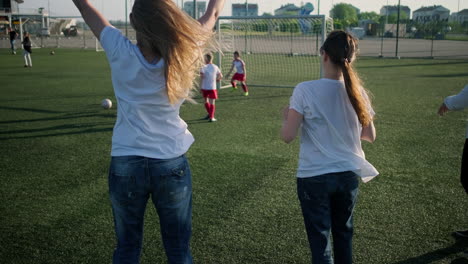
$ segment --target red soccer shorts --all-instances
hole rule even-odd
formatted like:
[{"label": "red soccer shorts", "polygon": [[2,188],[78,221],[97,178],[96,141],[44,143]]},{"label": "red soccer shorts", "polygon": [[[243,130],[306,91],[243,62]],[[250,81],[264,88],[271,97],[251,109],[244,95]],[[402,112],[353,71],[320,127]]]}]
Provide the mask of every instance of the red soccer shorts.
[{"label": "red soccer shorts", "polygon": [[246,81],[246,77],[245,74],[235,73],[232,78],[232,80],[236,80],[239,81],[244,82]]},{"label": "red soccer shorts", "polygon": [[204,98],[217,99],[218,99],[218,95],[217,90],[208,90],[202,89],[202,94]]}]

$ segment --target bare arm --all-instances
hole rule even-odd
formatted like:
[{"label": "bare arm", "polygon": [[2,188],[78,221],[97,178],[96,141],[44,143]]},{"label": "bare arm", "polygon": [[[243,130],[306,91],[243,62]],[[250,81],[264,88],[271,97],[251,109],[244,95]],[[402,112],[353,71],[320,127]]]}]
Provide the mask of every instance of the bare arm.
[{"label": "bare arm", "polygon": [[295,110],[293,109],[289,109],[289,106],[286,106],[283,110],[283,123],[281,131],[281,138],[285,143],[289,143],[293,141],[296,137],[298,133],[298,130],[303,120],[303,115],[299,113]]},{"label": "bare arm", "polygon": [[97,38],[99,39],[102,31],[106,26],[110,26],[111,25],[95,7],[91,4],[89,0],[72,0],[80,12],[85,22],[90,28],[96,37]]},{"label": "bare arm", "polygon": [[361,139],[369,142],[372,143],[375,141],[376,137],[376,130],[372,120],[369,125],[362,128],[361,137]]},{"label": "bare arm", "polygon": [[199,88],[200,90],[204,87],[202,87],[204,75],[201,71],[200,73],[200,79]]},{"label": "bare arm", "polygon": [[231,66],[231,67],[227,75],[226,74],[226,78],[228,78],[232,72],[234,68],[235,64],[234,66],[234,62]]},{"label": "bare arm", "polygon": [[216,78],[217,81],[221,81],[223,77],[222,73],[218,73],[217,76],[217,80]]},{"label": "bare arm", "polygon": [[218,19],[223,8],[225,3],[225,0],[210,0],[206,11],[204,15],[200,18],[198,20],[203,27],[208,30],[212,30],[217,20]]},{"label": "bare arm", "polygon": [[247,76],[245,63],[246,62],[242,61],[242,69],[245,76]]}]

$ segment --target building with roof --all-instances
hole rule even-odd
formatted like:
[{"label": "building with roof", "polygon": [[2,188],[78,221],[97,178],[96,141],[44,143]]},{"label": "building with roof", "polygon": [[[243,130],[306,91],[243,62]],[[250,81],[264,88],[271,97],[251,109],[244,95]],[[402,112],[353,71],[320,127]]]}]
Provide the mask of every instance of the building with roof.
[{"label": "building with roof", "polygon": [[[197,9],[196,12],[196,17],[194,18],[198,19],[199,18],[205,13],[207,5],[205,1],[197,1],[196,4]],[[186,1],[185,3],[184,1],[183,9],[186,13],[193,17],[194,11],[193,12],[194,6],[193,1]]]},{"label": "building with roof", "polygon": [[[389,15],[389,16],[398,14],[398,5],[391,6],[389,5],[385,5],[387,6],[383,6],[380,10],[380,15],[384,16]],[[405,12],[408,16],[409,19],[411,15],[411,10],[408,6],[400,5],[400,13],[403,12]]]},{"label": "building with roof", "polygon": [[452,13],[449,19],[450,22],[457,22],[461,24],[468,23],[468,9],[467,9],[460,10],[462,11]]},{"label": "building with roof", "polygon": [[232,16],[258,16],[258,4],[249,4],[246,3],[242,4],[232,4]]},{"label": "building with roof", "polygon": [[413,20],[420,23],[427,23],[433,21],[448,21],[450,16],[450,10],[440,5],[433,5],[435,6],[423,7],[422,7],[418,9],[413,12]]},{"label": "building with roof", "polygon": [[293,15],[297,15],[301,9],[302,8],[295,6],[297,5],[291,4],[290,3],[288,4],[282,5],[281,7],[275,10],[274,11],[274,15],[277,16]]}]

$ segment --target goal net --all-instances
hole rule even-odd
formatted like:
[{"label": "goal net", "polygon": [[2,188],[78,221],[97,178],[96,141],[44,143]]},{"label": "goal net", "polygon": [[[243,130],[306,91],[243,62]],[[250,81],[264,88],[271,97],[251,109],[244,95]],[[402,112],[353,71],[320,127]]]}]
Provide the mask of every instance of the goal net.
[{"label": "goal net", "polygon": [[[293,87],[300,82],[319,78],[321,74],[319,50],[327,34],[333,30],[333,22],[322,15],[307,15],[309,16],[259,17],[220,17],[217,26],[217,39],[221,46],[222,52],[217,54],[215,63],[219,65],[224,75],[231,69],[234,51],[239,51],[246,65],[247,79],[248,85],[253,86],[280,87]],[[229,87],[229,80],[223,80],[221,87],[225,88]]]}]

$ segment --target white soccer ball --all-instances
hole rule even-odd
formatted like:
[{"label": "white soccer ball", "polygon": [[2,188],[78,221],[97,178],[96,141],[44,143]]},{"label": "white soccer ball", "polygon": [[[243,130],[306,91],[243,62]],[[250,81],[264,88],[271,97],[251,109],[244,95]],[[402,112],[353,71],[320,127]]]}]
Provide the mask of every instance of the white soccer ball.
[{"label": "white soccer ball", "polygon": [[106,98],[107,99],[102,100],[101,105],[104,109],[110,109],[112,106],[112,102],[111,100]]},{"label": "white soccer ball", "polygon": [[50,55],[55,55],[55,51],[52,50],[50,53]]}]

